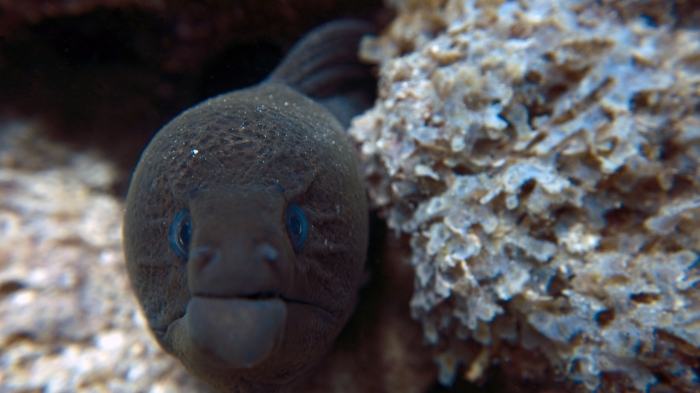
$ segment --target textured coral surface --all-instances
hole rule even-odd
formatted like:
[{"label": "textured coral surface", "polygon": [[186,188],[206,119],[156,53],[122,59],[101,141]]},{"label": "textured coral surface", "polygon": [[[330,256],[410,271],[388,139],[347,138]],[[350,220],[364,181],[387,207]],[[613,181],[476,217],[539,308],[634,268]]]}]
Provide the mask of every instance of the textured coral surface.
[{"label": "textured coral surface", "polygon": [[179,363],[161,350],[147,332],[146,323],[130,290],[121,248],[122,201],[110,194],[109,188],[114,177],[114,167],[93,154],[73,152],[45,139],[36,123],[9,121],[0,125],[0,322],[0,392],[189,392],[209,390],[189,376]]},{"label": "textured coral surface", "polygon": [[490,364],[512,365],[513,347],[543,355],[552,371],[533,378],[525,361],[506,368],[511,379],[560,380],[571,389],[609,391],[700,391],[700,264],[700,114],[700,32],[679,15],[670,11],[688,6],[688,2],[544,1],[394,0],[399,16],[380,38],[365,40],[361,56],[380,65],[379,100],[375,108],[355,120],[351,132],[362,154],[372,202],[383,210],[391,230],[411,234],[412,262],[417,276],[411,305],[413,317],[422,321],[427,342],[439,345],[440,382],[450,385],[457,377],[479,382]]}]

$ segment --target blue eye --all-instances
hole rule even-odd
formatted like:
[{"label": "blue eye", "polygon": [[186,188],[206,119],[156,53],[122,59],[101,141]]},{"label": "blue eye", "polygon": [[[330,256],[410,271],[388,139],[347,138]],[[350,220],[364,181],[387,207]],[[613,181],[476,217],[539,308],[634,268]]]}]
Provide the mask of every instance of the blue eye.
[{"label": "blue eye", "polygon": [[285,213],[285,223],[294,251],[299,252],[305,244],[308,234],[308,222],[303,212],[298,205],[290,202]]},{"label": "blue eye", "polygon": [[175,217],[170,228],[170,245],[180,258],[187,258],[189,250],[189,246],[191,234],[191,224],[189,212],[186,210],[181,210]]}]

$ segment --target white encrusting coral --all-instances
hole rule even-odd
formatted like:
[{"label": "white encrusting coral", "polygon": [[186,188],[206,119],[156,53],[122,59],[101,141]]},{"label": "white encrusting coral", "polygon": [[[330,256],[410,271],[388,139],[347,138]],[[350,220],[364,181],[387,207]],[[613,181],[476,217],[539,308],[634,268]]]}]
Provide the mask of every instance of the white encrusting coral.
[{"label": "white encrusting coral", "polygon": [[[605,385],[642,391],[661,384],[682,391],[700,390],[700,378],[691,360],[700,356],[700,265],[700,116],[700,32],[665,23],[655,24],[645,15],[621,12],[618,3],[583,0],[554,1],[393,1],[399,16],[380,37],[365,40],[360,54],[380,67],[379,99],[374,108],[354,121],[350,131],[359,146],[374,205],[383,209],[391,229],[410,234],[417,285],[411,305],[413,316],[422,321],[428,342],[474,339],[497,362],[500,350],[491,344],[495,338],[544,352],[552,365],[593,391]],[[452,383],[458,361],[465,363],[468,379],[478,379],[485,360],[483,352],[460,352],[450,345],[437,359],[442,383]]]}]

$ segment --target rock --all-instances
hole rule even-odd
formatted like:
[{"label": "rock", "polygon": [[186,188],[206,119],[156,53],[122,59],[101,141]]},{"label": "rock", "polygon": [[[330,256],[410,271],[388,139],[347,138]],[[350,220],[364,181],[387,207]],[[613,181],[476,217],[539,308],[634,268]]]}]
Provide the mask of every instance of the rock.
[{"label": "rock", "polygon": [[366,38],[360,56],[379,65],[379,97],[374,109],[355,119],[350,131],[362,155],[373,204],[384,212],[390,230],[409,234],[416,279],[411,306],[413,317],[422,321],[426,340],[443,348],[436,357],[442,384],[451,385],[458,377],[481,382],[489,365],[511,363],[505,370],[516,381],[529,365],[511,360],[512,347],[543,353],[553,369],[538,382],[554,381],[556,373],[565,376],[564,386],[591,391],[697,391],[700,387],[697,358],[700,353],[700,263],[700,160],[698,138],[700,31],[684,28],[687,15],[671,13],[668,2],[643,1],[647,14],[625,2],[565,1],[394,1],[398,16],[379,38]]}]

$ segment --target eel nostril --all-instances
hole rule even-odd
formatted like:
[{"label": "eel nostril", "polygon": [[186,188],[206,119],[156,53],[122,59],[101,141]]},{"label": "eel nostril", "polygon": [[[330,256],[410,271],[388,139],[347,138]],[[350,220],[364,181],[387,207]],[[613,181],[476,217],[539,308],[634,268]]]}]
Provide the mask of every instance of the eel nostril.
[{"label": "eel nostril", "polygon": [[268,261],[273,262],[277,260],[278,254],[277,250],[267,243],[261,243],[257,248],[257,254],[262,258]]}]

